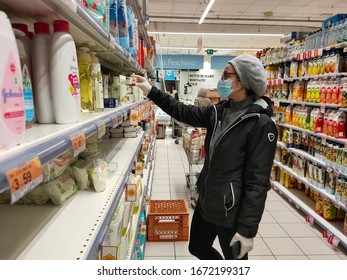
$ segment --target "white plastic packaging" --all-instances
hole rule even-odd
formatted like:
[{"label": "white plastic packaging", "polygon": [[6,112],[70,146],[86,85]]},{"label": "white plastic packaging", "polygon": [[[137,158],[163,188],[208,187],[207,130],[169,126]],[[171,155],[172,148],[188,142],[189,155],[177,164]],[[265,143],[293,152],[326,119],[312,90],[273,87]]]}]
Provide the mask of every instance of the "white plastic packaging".
[{"label": "white plastic packaging", "polygon": [[51,89],[50,83],[49,64],[49,51],[50,33],[49,24],[44,22],[34,22],[34,28],[35,34],[32,40],[32,59],[33,81],[35,92],[34,96],[36,113],[37,117],[39,123],[55,123]]},{"label": "white plastic packaging", "polygon": [[56,20],[54,23],[54,33],[52,36],[50,46],[50,79],[55,121],[60,124],[72,123],[80,121],[81,115],[80,85],[76,49],[74,41],[72,37],[69,33],[69,22],[62,20]]},{"label": "white plastic packaging", "polygon": [[23,142],[25,133],[25,114],[24,99],[22,83],[22,78],[20,61],[15,37],[9,20],[4,12],[0,11],[0,37],[1,45],[0,68],[0,88],[1,92],[0,113],[0,129],[1,133],[0,142],[0,148],[15,146]]}]

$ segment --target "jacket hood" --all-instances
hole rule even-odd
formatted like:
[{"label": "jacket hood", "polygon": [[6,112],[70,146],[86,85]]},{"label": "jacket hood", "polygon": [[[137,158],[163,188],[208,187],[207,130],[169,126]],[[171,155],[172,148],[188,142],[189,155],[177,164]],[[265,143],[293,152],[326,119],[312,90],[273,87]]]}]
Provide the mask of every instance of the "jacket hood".
[{"label": "jacket hood", "polygon": [[271,99],[265,96],[258,97],[251,107],[246,113],[264,113],[270,116],[270,117],[273,116],[273,111]]}]

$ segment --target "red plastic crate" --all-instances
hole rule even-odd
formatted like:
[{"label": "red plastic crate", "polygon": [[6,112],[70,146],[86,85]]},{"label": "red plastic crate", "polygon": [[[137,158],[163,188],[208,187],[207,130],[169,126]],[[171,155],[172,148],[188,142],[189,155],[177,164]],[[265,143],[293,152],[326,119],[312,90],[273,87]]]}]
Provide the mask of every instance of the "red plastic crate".
[{"label": "red plastic crate", "polygon": [[149,205],[148,215],[147,222],[147,241],[188,241],[189,225],[188,226],[189,217],[188,210],[186,204],[184,200],[150,200]]}]

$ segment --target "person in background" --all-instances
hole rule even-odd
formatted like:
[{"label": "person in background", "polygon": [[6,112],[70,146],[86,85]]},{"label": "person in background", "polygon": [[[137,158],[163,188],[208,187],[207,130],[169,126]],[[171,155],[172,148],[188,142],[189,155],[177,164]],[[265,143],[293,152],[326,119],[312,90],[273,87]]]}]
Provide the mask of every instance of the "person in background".
[{"label": "person in background", "polygon": [[198,92],[197,98],[194,101],[194,106],[201,107],[206,107],[211,104],[211,100],[205,96],[207,96],[207,89],[205,88],[200,88]]},{"label": "person in background", "polygon": [[[167,113],[179,121],[195,127],[203,127],[207,129],[205,140],[206,157],[197,184],[199,196],[194,212],[190,228],[189,252],[200,259],[213,259],[222,260],[223,256],[212,246],[214,241],[217,236],[225,259],[248,259],[248,254],[253,248],[253,244],[265,206],[267,194],[271,187],[269,178],[276,148],[277,136],[277,129],[271,118],[272,113],[271,100],[263,96],[267,85],[265,70],[260,62],[256,57],[249,55],[241,55],[228,62],[218,83],[217,89],[220,97],[228,100],[206,107],[202,108],[180,102],[154,87],[143,77],[136,76],[137,84],[150,99]],[[235,254],[232,245],[240,243],[240,251]]]}]

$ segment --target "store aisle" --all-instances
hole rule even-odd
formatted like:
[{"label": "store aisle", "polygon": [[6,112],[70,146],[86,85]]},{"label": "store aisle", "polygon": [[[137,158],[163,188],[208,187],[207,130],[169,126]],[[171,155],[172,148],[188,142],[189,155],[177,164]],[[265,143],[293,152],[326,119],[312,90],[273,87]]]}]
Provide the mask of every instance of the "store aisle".
[{"label": "store aisle", "polygon": [[[347,259],[347,250],[340,245],[336,251],[322,237],[322,230],[317,226],[313,227],[306,223],[304,215],[286,201],[275,191],[271,190],[268,195],[266,207],[258,233],[255,239],[253,251],[250,254],[249,258],[253,260],[258,260],[262,259],[269,260],[300,260],[304,259],[321,260],[336,260]],[[157,139],[157,153],[151,199],[187,199],[184,189],[186,185],[185,173],[188,172],[188,161],[181,142],[177,145],[167,130],[166,139]],[[145,260],[174,260],[197,259],[188,252],[188,242],[147,242],[145,249]],[[193,209],[189,206],[189,216],[191,220]],[[217,241],[215,241],[215,249],[221,250]]]}]

